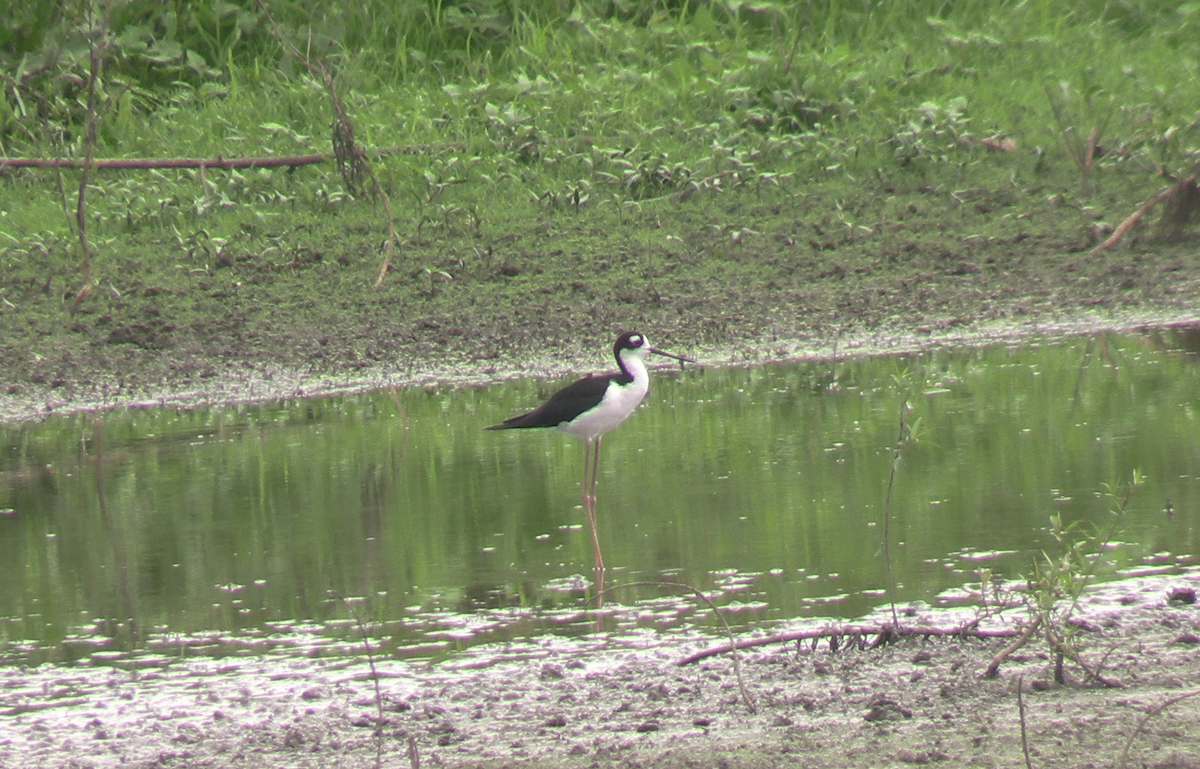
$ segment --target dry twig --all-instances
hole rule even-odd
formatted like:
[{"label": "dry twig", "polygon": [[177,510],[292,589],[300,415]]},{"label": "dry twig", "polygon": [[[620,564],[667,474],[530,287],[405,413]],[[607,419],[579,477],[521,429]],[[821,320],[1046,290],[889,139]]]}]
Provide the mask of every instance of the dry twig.
[{"label": "dry twig", "polygon": [[347,188],[354,195],[363,189],[364,177],[370,177],[374,194],[383,203],[388,231],[388,239],[385,245],[385,253],[374,289],[379,290],[389,269],[398,240],[389,199],[366,157],[365,152],[355,141],[353,125],[345,109],[331,73],[321,62],[313,60],[295,46],[273,19],[265,0],[257,0],[275,35],[288,50],[291,56],[302,63],[309,72],[323,83],[330,98],[335,120],[332,136],[332,146]]},{"label": "dry twig", "polygon": [[[95,159],[89,164],[77,158],[0,158],[0,168],[82,168],[86,166],[98,170],[130,170],[183,168],[212,169],[232,169],[294,167],[323,163],[336,158],[335,153],[316,153],[304,155],[265,157],[233,158],[125,158]],[[455,142],[415,145],[403,145],[373,149],[371,153],[380,155],[397,154],[413,154],[448,149],[460,149],[465,145]]]},{"label": "dry twig", "polygon": [[366,654],[374,689],[374,697],[377,713],[376,723],[374,732],[376,740],[376,769],[382,766],[382,757],[383,747],[382,732],[385,721],[383,713],[382,697],[379,676],[376,666],[373,653],[366,628],[357,611],[347,598],[331,591],[350,612],[357,626],[361,636]]},{"label": "dry twig", "polygon": [[1108,249],[1119,241],[1128,229],[1138,222],[1159,203],[1164,201],[1179,193],[1190,185],[1195,186],[1200,176],[1200,162],[1192,170],[1190,175],[1180,180],[1173,185],[1161,191],[1147,201],[1117,227],[1109,238],[1091,250],[1092,255]]},{"label": "dry twig", "polygon": [[887,578],[887,591],[893,626],[898,628],[899,622],[895,599],[895,582],[890,547],[890,523],[892,507],[894,484],[898,467],[907,435],[906,416],[909,404],[905,396],[900,404],[898,437],[892,455],[892,460],[887,487],[883,516],[883,542],[882,547]]},{"label": "dry twig", "polygon": [[1019,676],[1017,682],[1017,701],[1018,707],[1022,749],[1027,769],[1033,769],[1028,743],[1025,707],[1023,697],[1023,676]]},{"label": "dry twig", "polygon": [[1005,629],[986,630],[967,626],[955,628],[922,628],[883,626],[839,625],[824,628],[783,633],[767,637],[747,639],[694,652],[678,660],[676,664],[682,666],[713,656],[753,647],[806,640],[829,639],[833,650],[840,644],[840,639],[847,636],[854,638],[878,637],[869,647],[875,648],[889,642],[908,637],[952,637],[986,639],[1014,637],[1020,631]]},{"label": "dry twig", "polygon": [[984,678],[995,678],[998,674],[1000,665],[1013,653],[1022,647],[1029,640],[1040,625],[1042,620],[1038,617],[1029,622],[1019,634],[1015,641],[998,653],[989,664],[984,673]]},{"label": "dry twig", "polygon": [[87,211],[86,204],[86,193],[93,161],[97,129],[96,88],[102,70],[107,31],[107,9],[101,27],[97,30],[94,6],[88,5],[89,24],[87,36],[90,54],[90,65],[86,105],[87,119],[84,149],[85,155],[82,167],[76,210],[76,223],[81,252],[83,271],[83,285],[70,306],[70,314],[74,315],[93,289],[91,251],[86,232]]},{"label": "dry twig", "polygon": [[1068,123],[1068,118],[1065,108],[1065,98],[1061,103],[1056,99],[1053,90],[1048,86],[1044,88],[1053,114],[1060,129],[1060,134],[1068,152],[1078,167],[1086,185],[1090,178],[1100,141],[1106,126],[1115,109],[1115,101],[1110,101],[1108,111],[1098,125],[1094,126],[1084,142]]}]

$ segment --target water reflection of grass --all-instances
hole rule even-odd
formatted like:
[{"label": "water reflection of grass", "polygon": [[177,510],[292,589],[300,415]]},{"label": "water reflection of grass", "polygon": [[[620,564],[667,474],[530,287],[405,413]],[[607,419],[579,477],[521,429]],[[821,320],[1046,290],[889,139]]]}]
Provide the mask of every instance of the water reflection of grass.
[{"label": "water reflection of grass", "polygon": [[[103,416],[105,493],[110,528],[120,539],[139,625],[187,635],[269,633],[270,623],[301,618],[327,624],[347,617],[326,591],[363,597],[363,620],[369,627],[405,618],[389,643],[399,653],[436,639],[460,645],[549,633],[587,634],[581,592],[570,588],[591,553],[577,506],[579,455],[557,434],[507,442],[480,440],[481,427],[536,397],[543,384],[521,382],[496,387],[399,391],[404,417],[389,394],[223,409],[135,411]],[[895,361],[872,358],[659,376],[644,412],[612,440],[600,483],[601,535],[614,553],[613,583],[667,579],[712,591],[734,625],[751,626],[797,616],[861,616],[880,604],[886,583],[880,524],[896,437]],[[1050,540],[1044,523],[1053,512],[1068,522],[1101,522],[1108,513],[1096,484],[1124,467],[1141,466],[1149,477],[1128,511],[1122,544],[1108,557],[1114,569],[1126,569],[1152,554],[1170,553],[1173,564],[1199,552],[1189,513],[1200,503],[1192,404],[1200,387],[1194,360],[1152,335],[924,353],[917,361],[930,385],[913,397],[925,438],[905,448],[892,499],[898,599],[932,601],[944,591],[977,581],[983,567],[996,579],[1016,580]],[[0,560],[6,640],[54,649],[69,636],[102,635],[125,615],[97,492],[93,420],[66,417],[0,429],[2,467]],[[654,608],[657,592],[636,590],[621,599],[646,610],[641,626],[668,631],[712,620],[686,609]],[[484,624],[452,625],[473,614]]]}]

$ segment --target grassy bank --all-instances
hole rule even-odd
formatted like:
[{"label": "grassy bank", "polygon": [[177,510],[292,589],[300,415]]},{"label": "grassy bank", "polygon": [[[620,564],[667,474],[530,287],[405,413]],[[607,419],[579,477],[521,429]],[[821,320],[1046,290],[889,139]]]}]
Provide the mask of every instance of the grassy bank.
[{"label": "grassy bank", "polygon": [[[1074,161],[1098,127],[1101,152],[1090,175],[1137,200],[1161,169],[1178,170],[1196,143],[1200,10],[1171,3],[1082,3],[1042,0],[1016,3],[559,3],[504,4],[366,3],[320,18],[293,4],[275,9],[280,25],[302,49],[329,63],[364,146],[423,148],[376,160],[385,189],[396,200],[402,236],[449,222],[473,226],[526,217],[539,206],[629,206],[674,193],[778,185],[795,195],[813,188],[927,182],[955,187],[983,183],[1026,189],[1050,177],[1066,190],[1092,191]],[[97,157],[223,157],[281,155],[328,151],[331,114],[323,90],[283,49],[259,8],[199,3],[170,15],[133,1],[112,10],[106,68],[100,87]],[[97,179],[92,205],[99,238],[121,238],[143,230],[224,237],[255,219],[309,214],[326,217],[348,202],[339,177],[328,166],[322,170],[226,172],[107,173]],[[4,62],[10,81],[0,118],[6,156],[83,156],[83,89],[90,61],[82,33],[89,21],[69,6],[32,51],[9,50]],[[77,174],[40,171],[10,175],[3,189],[5,247],[50,233],[66,234]]]},{"label": "grassy bank", "polygon": [[[173,386],[269,363],[324,375],[437,355],[468,361],[494,361],[539,340],[590,344],[634,323],[694,344],[818,335],[899,324],[934,327],[1031,312],[1186,299],[1194,256],[1186,245],[1140,242],[1110,258],[1077,258],[1174,173],[1195,162],[1200,10],[1168,3],[1075,3],[1053,0],[1001,3],[479,3],[464,5],[368,2],[322,17],[300,4],[270,6],[283,36],[328,69],[362,145],[404,150],[368,156],[395,215],[400,248],[381,291],[372,291],[388,232],[382,207],[369,190],[352,193],[332,162],[295,169],[92,171],[84,217],[95,258],[88,297],[68,313],[84,282],[76,222],[79,170],[8,170],[0,178],[0,349],[14,398],[102,378],[120,392],[129,379]],[[329,151],[332,114],[326,88],[288,52],[258,5],[121,3],[89,17],[86,6],[8,6],[0,65],[7,77],[0,109],[0,139],[6,156],[84,158],[92,40],[103,47],[95,93],[96,158],[281,156]]]}]

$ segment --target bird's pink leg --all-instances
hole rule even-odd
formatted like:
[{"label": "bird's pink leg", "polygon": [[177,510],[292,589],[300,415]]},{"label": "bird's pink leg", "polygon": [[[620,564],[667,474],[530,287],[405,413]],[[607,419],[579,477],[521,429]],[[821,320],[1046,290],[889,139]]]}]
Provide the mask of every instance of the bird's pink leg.
[{"label": "bird's pink leg", "polygon": [[585,442],[585,457],[582,486],[582,503],[586,514],[589,509],[590,500],[589,495],[589,486],[590,470],[592,454],[592,439],[586,437]]},{"label": "bird's pink leg", "polygon": [[596,501],[596,495],[595,495],[598,477],[598,465],[602,436],[596,436],[594,443],[593,453],[591,469],[590,488],[590,498],[594,509]]},{"label": "bird's pink leg", "polygon": [[595,509],[596,503],[595,490],[599,453],[600,437],[588,439],[585,445],[585,466],[583,499],[585,513],[587,517],[592,538],[594,551],[594,560],[597,573],[602,573],[604,567],[600,547],[595,515]]}]

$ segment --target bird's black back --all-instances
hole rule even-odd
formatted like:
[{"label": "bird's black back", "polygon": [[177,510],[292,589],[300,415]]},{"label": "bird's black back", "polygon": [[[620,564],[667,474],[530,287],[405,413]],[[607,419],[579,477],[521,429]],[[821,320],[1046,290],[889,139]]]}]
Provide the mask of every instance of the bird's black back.
[{"label": "bird's black back", "polygon": [[611,381],[623,385],[631,383],[633,378],[623,373],[595,376],[590,375],[560,389],[538,408],[525,414],[510,418],[502,423],[485,428],[490,430],[524,428],[556,427],[565,422],[569,422],[581,414],[599,405]]}]

